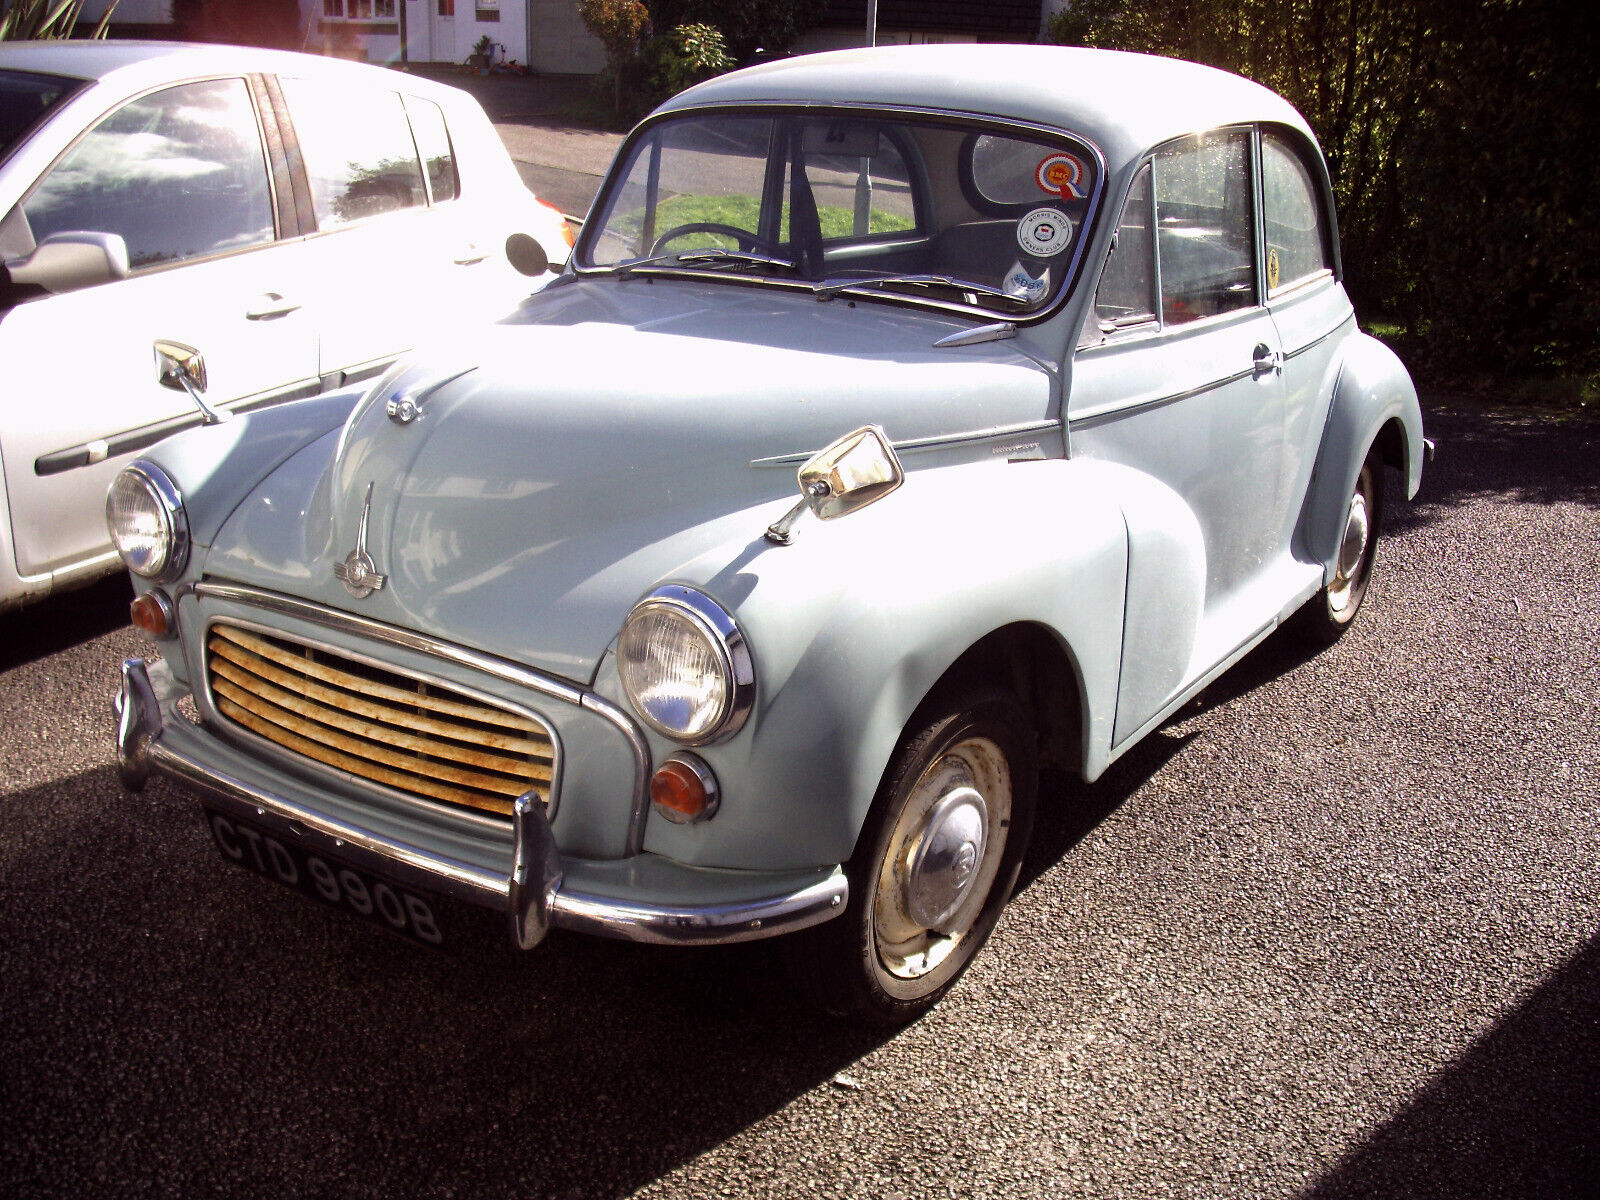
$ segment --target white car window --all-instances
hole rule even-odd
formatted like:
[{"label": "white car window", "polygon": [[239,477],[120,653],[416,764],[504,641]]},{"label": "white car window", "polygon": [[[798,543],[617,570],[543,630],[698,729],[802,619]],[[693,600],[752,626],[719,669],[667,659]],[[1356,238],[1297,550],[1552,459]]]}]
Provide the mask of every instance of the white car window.
[{"label": "white car window", "polygon": [[90,130],[44,178],[21,206],[35,242],[57,231],[84,230],[118,234],[125,240],[133,269],[167,264],[272,241],[274,228],[267,169],[253,106],[243,79],[225,79],[183,84],[128,102]]},{"label": "white car window", "polygon": [[436,204],[455,199],[459,194],[459,175],[443,112],[438,105],[430,101],[408,96],[405,100],[405,106],[422,160],[426,168],[432,202]]},{"label": "white car window", "polygon": [[402,101],[398,92],[361,87],[342,87],[302,78],[280,77],[311,185],[313,204],[319,228],[323,229],[427,203],[421,163]]}]

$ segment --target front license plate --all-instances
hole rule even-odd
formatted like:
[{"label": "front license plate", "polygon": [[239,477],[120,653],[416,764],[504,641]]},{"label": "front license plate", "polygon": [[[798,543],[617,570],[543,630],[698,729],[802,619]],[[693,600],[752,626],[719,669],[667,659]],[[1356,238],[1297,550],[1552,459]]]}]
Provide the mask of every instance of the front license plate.
[{"label": "front license plate", "polygon": [[225,859],[323,902],[354,913],[402,935],[434,947],[443,947],[447,940],[438,902],[341,862],[308,851],[236,817],[205,808],[204,814],[216,845]]}]

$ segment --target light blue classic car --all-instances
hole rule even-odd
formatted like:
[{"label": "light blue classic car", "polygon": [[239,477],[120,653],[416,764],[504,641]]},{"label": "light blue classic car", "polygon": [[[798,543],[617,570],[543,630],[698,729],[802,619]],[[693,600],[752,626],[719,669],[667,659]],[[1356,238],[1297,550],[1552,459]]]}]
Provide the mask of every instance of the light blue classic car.
[{"label": "light blue classic car", "polygon": [[562,276],[473,343],[412,359],[373,386],[244,415],[165,442],[120,475],[107,498],[110,529],[137,586],[133,614],[161,657],[127,662],[117,705],[122,776],[131,788],[160,773],[196,794],[225,857],[428,943],[446,943],[495,918],[527,949],[553,927],[652,942],[725,942],[781,935],[800,982],[826,1009],[881,1023],[912,1019],[948,990],[994,927],[1019,871],[1044,765],[1091,779],[1285,621],[1329,643],[1354,619],[1368,585],[1388,468],[1413,496],[1427,447],[1413,385],[1393,353],[1360,332],[1344,289],[1328,175],[1309,128],[1288,103],[1247,81],[1182,61],[1041,46],[933,46],[816,54],[727,75],[673,98],[625,142]]}]

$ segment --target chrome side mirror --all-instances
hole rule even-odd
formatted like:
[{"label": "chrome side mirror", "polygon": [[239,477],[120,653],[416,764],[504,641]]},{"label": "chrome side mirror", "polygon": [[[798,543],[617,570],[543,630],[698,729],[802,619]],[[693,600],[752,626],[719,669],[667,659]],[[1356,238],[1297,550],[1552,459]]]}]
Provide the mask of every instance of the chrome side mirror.
[{"label": "chrome side mirror", "polygon": [[46,236],[26,258],[6,260],[5,267],[13,285],[32,285],[53,293],[68,292],[126,278],[129,272],[129,261],[126,243],[120,234],[86,231],[65,231]]},{"label": "chrome side mirror", "polygon": [[152,343],[160,386],[186,392],[201,413],[204,425],[218,424],[229,418],[231,414],[215,409],[201,397],[208,384],[205,362],[200,352],[194,348],[173,340],[159,339]]},{"label": "chrome side mirror", "polygon": [[785,516],[766,530],[766,538],[778,545],[790,544],[790,531],[797,520],[808,509],[825,521],[848,515],[887,496],[904,482],[903,468],[885,432],[879,426],[864,426],[836,440],[802,465],[797,475],[802,498]]}]

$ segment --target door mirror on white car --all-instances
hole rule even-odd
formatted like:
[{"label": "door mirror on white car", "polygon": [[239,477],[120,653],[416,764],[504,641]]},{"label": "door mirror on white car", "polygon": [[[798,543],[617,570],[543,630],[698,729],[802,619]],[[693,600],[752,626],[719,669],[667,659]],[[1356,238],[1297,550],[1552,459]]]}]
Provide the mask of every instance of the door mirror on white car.
[{"label": "door mirror on white car", "polygon": [[548,255],[541,243],[530,235],[521,232],[509,235],[505,244],[505,253],[513,268],[525,276],[536,278],[552,269]]},{"label": "door mirror on white car", "polygon": [[52,293],[72,291],[126,278],[129,270],[128,250],[122,236],[112,233],[84,231],[65,231],[48,235],[24,258],[6,260],[5,267],[12,285],[37,287]]}]

